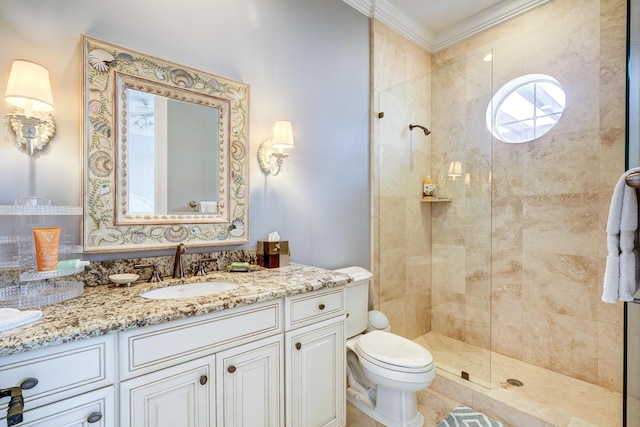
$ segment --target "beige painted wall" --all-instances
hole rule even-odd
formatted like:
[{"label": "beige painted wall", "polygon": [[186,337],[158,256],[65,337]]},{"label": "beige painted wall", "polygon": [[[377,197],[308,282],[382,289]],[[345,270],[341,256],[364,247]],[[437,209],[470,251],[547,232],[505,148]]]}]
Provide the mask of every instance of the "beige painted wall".
[{"label": "beige painted wall", "polygon": [[[548,73],[560,81],[567,93],[567,110],[555,129],[530,144],[506,144],[496,140],[492,142],[491,231],[491,347],[494,351],[621,392],[622,386],[622,304],[609,305],[600,301],[606,252],[605,228],[612,188],[624,169],[625,55],[625,2],[621,0],[563,0],[550,3],[430,57],[422,52],[402,66],[410,44],[378,22],[373,25],[373,80],[375,92],[401,82],[403,71],[407,81],[425,72],[445,67],[488,49],[493,49],[493,91],[524,73]],[[373,174],[377,198],[374,207],[374,236],[376,284],[380,284],[377,305],[391,317],[395,331],[412,338],[434,327],[445,328],[447,322],[438,323],[435,316],[429,320],[436,291],[431,289],[430,249],[419,253],[425,262],[410,262],[409,235],[424,229],[424,242],[439,241],[436,210],[421,208],[422,217],[413,223],[387,225],[389,218],[397,222],[404,201],[405,213],[414,208],[408,195],[385,202],[384,186],[392,167],[374,169]],[[479,305],[470,297],[477,275],[467,268],[458,303],[449,309],[470,313]],[[478,334],[470,327],[457,327],[451,332],[455,337],[478,344]],[[374,131],[374,159],[386,145]],[[416,176],[398,186],[420,188]],[[435,168],[437,153],[432,151],[426,156]],[[438,141],[439,123],[435,122],[432,136]],[[386,206],[393,206],[397,211],[387,215]],[[427,62],[420,69],[414,65],[423,60]],[[397,176],[405,176],[398,165]]]}]

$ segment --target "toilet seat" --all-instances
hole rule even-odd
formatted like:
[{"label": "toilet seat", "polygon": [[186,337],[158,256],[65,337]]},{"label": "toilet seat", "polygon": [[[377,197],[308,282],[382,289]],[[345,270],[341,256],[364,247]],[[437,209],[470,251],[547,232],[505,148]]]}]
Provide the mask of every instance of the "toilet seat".
[{"label": "toilet seat", "polygon": [[388,332],[378,331],[373,331],[359,337],[355,343],[354,348],[358,356],[379,367],[396,371],[407,373],[424,373],[434,369],[433,357],[425,348],[403,337]]}]

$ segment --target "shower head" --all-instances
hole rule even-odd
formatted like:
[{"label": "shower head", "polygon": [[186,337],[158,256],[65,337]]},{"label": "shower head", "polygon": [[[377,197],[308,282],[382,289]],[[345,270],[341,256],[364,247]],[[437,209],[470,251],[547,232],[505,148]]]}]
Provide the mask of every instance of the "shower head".
[{"label": "shower head", "polygon": [[422,129],[426,137],[427,136],[432,132],[426,127],[421,125],[419,125],[409,124],[409,130],[412,130],[417,127],[418,128]]}]

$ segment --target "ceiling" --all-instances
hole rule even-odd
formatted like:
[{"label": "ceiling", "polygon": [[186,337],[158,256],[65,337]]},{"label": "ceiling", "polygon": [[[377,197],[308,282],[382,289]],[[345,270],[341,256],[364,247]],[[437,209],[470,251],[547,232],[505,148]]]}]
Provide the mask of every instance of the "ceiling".
[{"label": "ceiling", "polygon": [[472,36],[493,26],[520,15],[551,0],[342,0],[370,18],[374,18],[394,29],[405,37],[432,54],[444,49],[468,37]]}]

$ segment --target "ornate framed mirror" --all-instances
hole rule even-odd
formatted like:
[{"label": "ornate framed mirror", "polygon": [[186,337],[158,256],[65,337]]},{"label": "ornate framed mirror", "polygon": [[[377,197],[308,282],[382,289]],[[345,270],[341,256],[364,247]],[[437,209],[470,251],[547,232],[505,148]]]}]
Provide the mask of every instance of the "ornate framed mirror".
[{"label": "ornate framed mirror", "polygon": [[84,233],[84,251],[92,252],[136,251],[174,246],[178,243],[194,246],[209,246],[242,244],[248,242],[247,139],[247,120],[249,108],[249,89],[248,85],[83,36],[83,43]]}]

